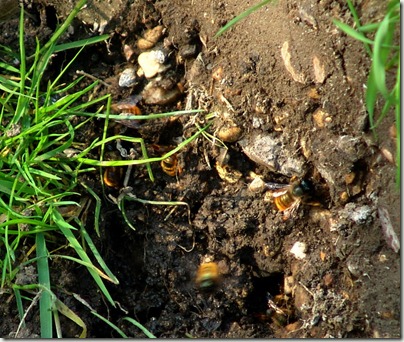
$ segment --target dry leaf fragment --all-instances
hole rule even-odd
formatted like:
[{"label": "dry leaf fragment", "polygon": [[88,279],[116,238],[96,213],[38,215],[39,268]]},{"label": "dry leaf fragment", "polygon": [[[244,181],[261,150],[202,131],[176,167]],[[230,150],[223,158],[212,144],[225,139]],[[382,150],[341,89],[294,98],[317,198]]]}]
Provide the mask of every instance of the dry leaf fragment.
[{"label": "dry leaf fragment", "polygon": [[324,69],[324,64],[322,64],[317,56],[314,56],[313,59],[313,66],[315,82],[318,83],[323,83],[326,77],[325,68]]},{"label": "dry leaf fragment", "polygon": [[388,211],[383,207],[379,206],[378,209],[379,219],[382,227],[382,231],[386,241],[389,247],[392,248],[394,252],[398,253],[398,252],[400,248],[400,242],[393,228]]},{"label": "dry leaf fragment", "polygon": [[281,55],[287,70],[291,75],[293,79],[297,82],[304,84],[306,83],[305,80],[304,74],[302,73],[297,72],[291,63],[291,55],[289,51],[289,45],[288,41],[285,41],[281,49]]}]

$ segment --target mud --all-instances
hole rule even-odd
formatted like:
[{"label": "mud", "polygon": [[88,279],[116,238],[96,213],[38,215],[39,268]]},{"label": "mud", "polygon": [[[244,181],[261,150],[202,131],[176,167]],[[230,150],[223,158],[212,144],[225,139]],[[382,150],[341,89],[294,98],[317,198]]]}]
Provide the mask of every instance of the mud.
[{"label": "mud", "polygon": [[[340,32],[331,22],[334,18],[352,25],[352,18],[344,1],[278,1],[255,12],[220,37],[213,38],[219,28],[249,7],[235,0],[213,3],[209,1],[140,1],[133,3],[118,1],[114,8],[123,9],[112,15],[101,29],[112,36],[107,43],[88,48],[86,56],[74,64],[70,77],[77,77],[74,70],[82,70],[108,83],[98,89],[99,94],[111,93],[114,103],[140,93],[149,81],[142,79],[134,86],[123,88],[118,85],[120,75],[126,67],[137,67],[136,60],[141,51],[136,44],[147,30],[162,24],[165,30],[157,45],[166,49],[171,69],[163,74],[167,91],[180,84],[183,93],[168,104],[138,102],[143,113],[185,109],[203,109],[217,116],[208,132],[227,141],[228,154],[224,158],[222,149],[201,135],[177,155],[182,173],[170,177],[156,162],[152,167],[156,180],[151,182],[144,167],[135,168],[128,184],[138,198],[156,201],[184,201],[190,206],[169,207],[126,202],[127,216],[137,230],[128,227],[117,207],[104,198],[100,239],[92,233],[108,265],[121,284],[107,286],[119,308],[112,308],[100,295],[88,274],[79,265],[58,260],[52,262],[52,280],[58,297],[84,320],[90,337],[117,337],[116,332],[95,317],[68,293],[78,293],[99,313],[118,325],[128,336],[143,337],[141,331],[120,319],[126,315],[136,319],[158,337],[277,338],[308,337],[400,337],[400,256],[383,233],[379,208],[386,208],[396,234],[400,237],[400,192],[394,187],[395,167],[382,152],[383,148],[395,154],[394,140],[388,133],[395,117],[391,114],[379,127],[377,141],[370,130],[364,100],[364,85],[371,64],[362,44]],[[265,201],[265,190],[251,191],[249,184],[260,175],[265,182],[288,184],[294,175],[311,183],[311,203],[303,202],[286,221],[273,203]],[[135,129],[130,127],[125,134],[143,137],[153,154],[152,144],[175,146],[180,138],[188,137],[197,131],[194,123],[205,124],[204,114],[154,121]],[[63,17],[67,11],[60,2],[44,1],[28,6],[35,19],[27,19],[27,34],[43,39],[55,29],[56,15]],[[201,291],[195,282],[199,265],[207,261],[216,262],[220,275],[213,291]],[[2,303],[3,320],[0,325],[1,337],[17,330],[18,320],[14,299]],[[377,1],[356,4],[363,23],[382,17],[384,9]],[[82,39],[100,28],[86,18],[86,26],[79,19],[65,40]],[[19,24],[17,19],[2,23],[1,44],[13,44],[12,28]],[[63,337],[75,337],[81,329],[62,317]],[[27,318],[27,335],[38,334],[38,310]],[[99,136],[104,124],[96,121],[80,139]],[[99,173],[86,175],[86,181],[102,196]],[[291,250],[297,241],[305,247],[294,255]],[[282,313],[267,306],[272,301]],[[117,197],[117,190],[109,189],[109,193]],[[70,56],[63,55],[60,64]],[[89,217],[88,231],[93,227]]]}]

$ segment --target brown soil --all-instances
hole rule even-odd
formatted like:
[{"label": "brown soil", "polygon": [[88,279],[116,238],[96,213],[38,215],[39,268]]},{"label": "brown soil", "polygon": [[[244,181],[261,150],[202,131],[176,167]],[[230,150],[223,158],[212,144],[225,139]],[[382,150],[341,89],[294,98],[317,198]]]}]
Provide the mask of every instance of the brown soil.
[{"label": "brown soil", "polygon": [[[145,113],[191,108],[216,112],[217,118],[208,132],[228,138],[226,125],[238,127],[243,134],[233,142],[226,142],[229,158],[227,179],[220,178],[220,149],[202,135],[177,155],[183,171],[174,178],[163,172],[159,164],[152,165],[156,181],[151,183],[143,166],[135,169],[129,183],[137,197],[150,200],[186,201],[191,209],[189,219],[185,207],[168,207],[126,202],[127,214],[137,231],[128,227],[116,205],[104,200],[101,238],[92,233],[107,263],[121,284],[107,286],[118,306],[114,309],[102,298],[85,269],[73,263],[52,261],[52,280],[58,297],[84,320],[91,337],[118,337],[115,332],[69,294],[78,293],[99,313],[118,325],[128,336],[143,337],[142,331],[119,319],[132,316],[158,337],[214,337],[218,338],[273,337],[400,337],[400,256],[386,240],[382,230],[380,208],[387,209],[396,234],[400,237],[400,194],[394,186],[395,166],[385,158],[386,150],[395,153],[394,139],[389,134],[394,115],[389,115],[378,129],[378,141],[372,136],[364,103],[364,90],[370,62],[363,45],[337,30],[331,19],[337,19],[352,25],[351,15],[344,0],[298,1],[282,0],[259,9],[217,39],[212,38],[221,26],[252,5],[238,0],[217,1],[165,0],[153,2],[142,0],[133,3],[116,0],[103,32],[112,35],[108,43],[90,47],[72,69],[71,78],[76,70],[82,70],[110,84],[99,89],[100,94],[111,93],[115,102],[140,92],[145,82],[129,88],[118,87],[119,74],[128,66],[135,65],[139,51],[135,42],[145,31],[158,25],[164,25],[164,42],[172,67],[163,76],[184,85],[185,92],[173,103],[165,105],[147,105],[144,98],[139,105]],[[264,201],[265,193],[250,191],[251,171],[269,182],[288,184],[293,175],[312,182],[312,200],[322,206],[303,203],[287,221],[272,203]],[[129,129],[125,134],[143,137],[148,144],[175,145],[178,137],[188,137],[197,131],[188,115],[177,119],[148,123],[137,129]],[[27,43],[36,36],[43,40],[55,29],[57,16],[63,18],[68,10],[58,1],[42,1],[27,8],[32,17],[26,20]],[[195,280],[199,265],[209,259],[217,263],[221,275],[217,287],[208,293],[199,290]],[[0,336],[11,336],[19,324],[15,301],[10,298],[1,304]],[[384,8],[376,1],[366,1],[356,6],[362,22],[374,21],[383,16]],[[2,23],[1,45],[15,45],[18,19]],[[81,39],[92,34],[93,23],[87,19],[85,25],[79,19],[67,40]],[[26,336],[39,334],[37,309],[27,317]],[[77,336],[81,328],[61,316],[64,338]],[[290,251],[297,241],[306,244],[305,256],[301,260]],[[100,182],[96,173],[86,177],[89,184],[102,196]],[[277,314],[267,306],[270,297],[285,314]],[[95,122],[90,133],[94,137],[100,134],[103,123]],[[55,74],[70,55],[55,58]],[[234,169],[241,172],[241,178],[234,183],[228,181]],[[133,49],[134,57],[125,60],[124,43]],[[192,120],[202,123],[203,113]]]}]

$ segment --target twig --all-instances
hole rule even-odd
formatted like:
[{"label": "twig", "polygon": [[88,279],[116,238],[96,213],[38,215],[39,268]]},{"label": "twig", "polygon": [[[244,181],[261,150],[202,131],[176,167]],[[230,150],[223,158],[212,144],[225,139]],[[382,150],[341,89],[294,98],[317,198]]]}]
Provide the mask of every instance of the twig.
[{"label": "twig", "polygon": [[95,81],[97,81],[107,87],[110,87],[111,85],[92,75],[87,73],[82,70],[76,70],[76,74],[83,75]]},{"label": "twig", "polygon": [[31,303],[24,314],[15,334],[14,338],[17,338],[19,332],[23,324],[25,324],[25,321],[26,317],[31,309],[35,306],[39,299],[43,290],[41,288],[39,291],[33,299]]}]

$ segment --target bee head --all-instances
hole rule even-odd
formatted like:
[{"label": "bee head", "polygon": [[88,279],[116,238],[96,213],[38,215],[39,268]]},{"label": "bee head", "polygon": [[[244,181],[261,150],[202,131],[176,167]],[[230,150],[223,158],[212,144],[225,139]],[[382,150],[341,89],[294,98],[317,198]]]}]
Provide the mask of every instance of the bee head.
[{"label": "bee head", "polygon": [[293,195],[297,197],[302,197],[309,194],[312,190],[312,188],[309,182],[304,180],[294,187],[293,191]]}]

